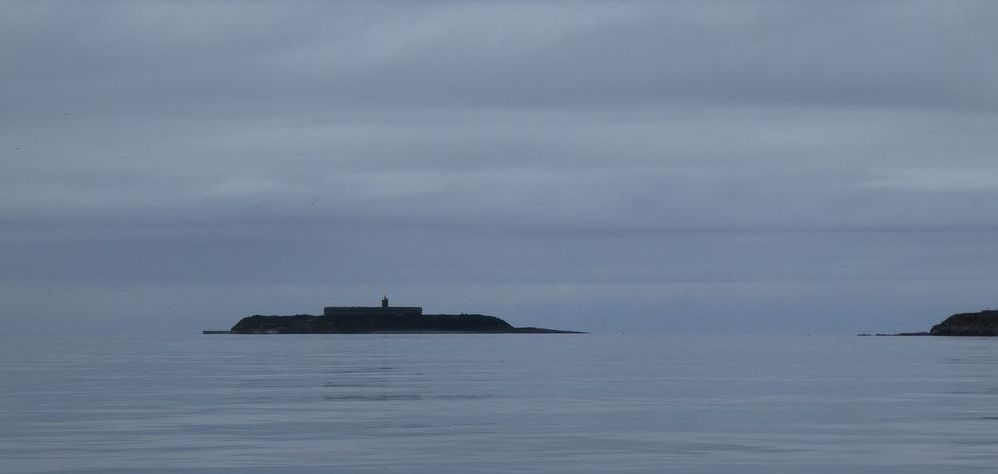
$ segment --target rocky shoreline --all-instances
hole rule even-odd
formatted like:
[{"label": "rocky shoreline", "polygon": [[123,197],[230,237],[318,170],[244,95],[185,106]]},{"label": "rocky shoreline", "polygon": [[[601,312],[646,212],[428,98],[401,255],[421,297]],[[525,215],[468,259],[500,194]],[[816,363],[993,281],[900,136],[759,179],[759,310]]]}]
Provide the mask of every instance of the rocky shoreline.
[{"label": "rocky shoreline", "polygon": [[961,313],[950,316],[943,321],[935,325],[928,332],[908,332],[892,334],[873,334],[863,333],[858,336],[946,336],[969,337],[998,337],[998,310],[989,309],[973,313]]},{"label": "rocky shoreline", "polygon": [[577,334],[581,332],[533,327],[515,327],[498,317],[479,314],[431,314],[414,316],[385,313],[376,314],[360,315],[326,315],[320,316],[304,314],[296,315],[255,315],[243,318],[228,331],[204,330],[202,334],[426,334],[449,333],[475,333],[496,334],[503,333],[526,334]]}]

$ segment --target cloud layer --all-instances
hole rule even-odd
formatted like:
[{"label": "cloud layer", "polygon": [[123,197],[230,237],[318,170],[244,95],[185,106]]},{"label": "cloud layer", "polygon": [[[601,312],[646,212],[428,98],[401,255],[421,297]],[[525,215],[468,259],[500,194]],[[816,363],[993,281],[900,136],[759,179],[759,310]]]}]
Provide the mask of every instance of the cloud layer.
[{"label": "cloud layer", "polygon": [[223,327],[250,312],[313,312],[326,303],[365,304],[388,292],[400,303],[422,304],[432,311],[486,311],[520,323],[612,331],[620,329],[768,329],[861,331],[919,328],[951,312],[993,305],[998,229],[993,210],[998,202],[998,66],[992,59],[998,8],[991,2],[837,2],[828,5],[763,2],[327,3],[9,2],[0,9],[0,295],[7,305],[1,320],[14,330],[177,330]]}]

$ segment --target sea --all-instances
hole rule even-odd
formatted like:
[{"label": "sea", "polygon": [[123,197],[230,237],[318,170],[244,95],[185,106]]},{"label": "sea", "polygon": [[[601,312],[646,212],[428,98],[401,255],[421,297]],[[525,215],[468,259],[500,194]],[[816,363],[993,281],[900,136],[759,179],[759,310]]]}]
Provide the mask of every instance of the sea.
[{"label": "sea", "polygon": [[565,335],[531,334],[309,335],[0,336],[0,473],[606,473],[998,473],[998,339],[785,334],[684,334],[626,333]]}]

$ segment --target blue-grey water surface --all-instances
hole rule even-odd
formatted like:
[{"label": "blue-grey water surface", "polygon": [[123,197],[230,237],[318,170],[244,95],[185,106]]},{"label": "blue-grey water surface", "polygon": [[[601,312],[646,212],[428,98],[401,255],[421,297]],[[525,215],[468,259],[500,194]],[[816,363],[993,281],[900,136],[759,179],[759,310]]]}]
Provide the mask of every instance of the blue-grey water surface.
[{"label": "blue-grey water surface", "polygon": [[432,473],[538,472],[937,473],[991,472],[998,463],[998,340],[934,338],[863,338],[846,336],[698,335],[439,335],[179,336],[102,337],[8,336],[0,337],[0,473],[88,472],[227,473],[423,472]]}]

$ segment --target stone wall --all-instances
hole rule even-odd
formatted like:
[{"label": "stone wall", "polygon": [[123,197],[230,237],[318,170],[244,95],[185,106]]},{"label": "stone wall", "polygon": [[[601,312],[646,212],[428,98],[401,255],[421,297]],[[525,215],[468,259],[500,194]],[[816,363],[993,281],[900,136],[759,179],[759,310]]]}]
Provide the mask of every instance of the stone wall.
[{"label": "stone wall", "polygon": [[362,307],[358,306],[354,307],[324,307],[323,316],[356,316],[379,315],[416,316],[422,315],[422,307],[403,307],[399,306],[379,307]]}]

